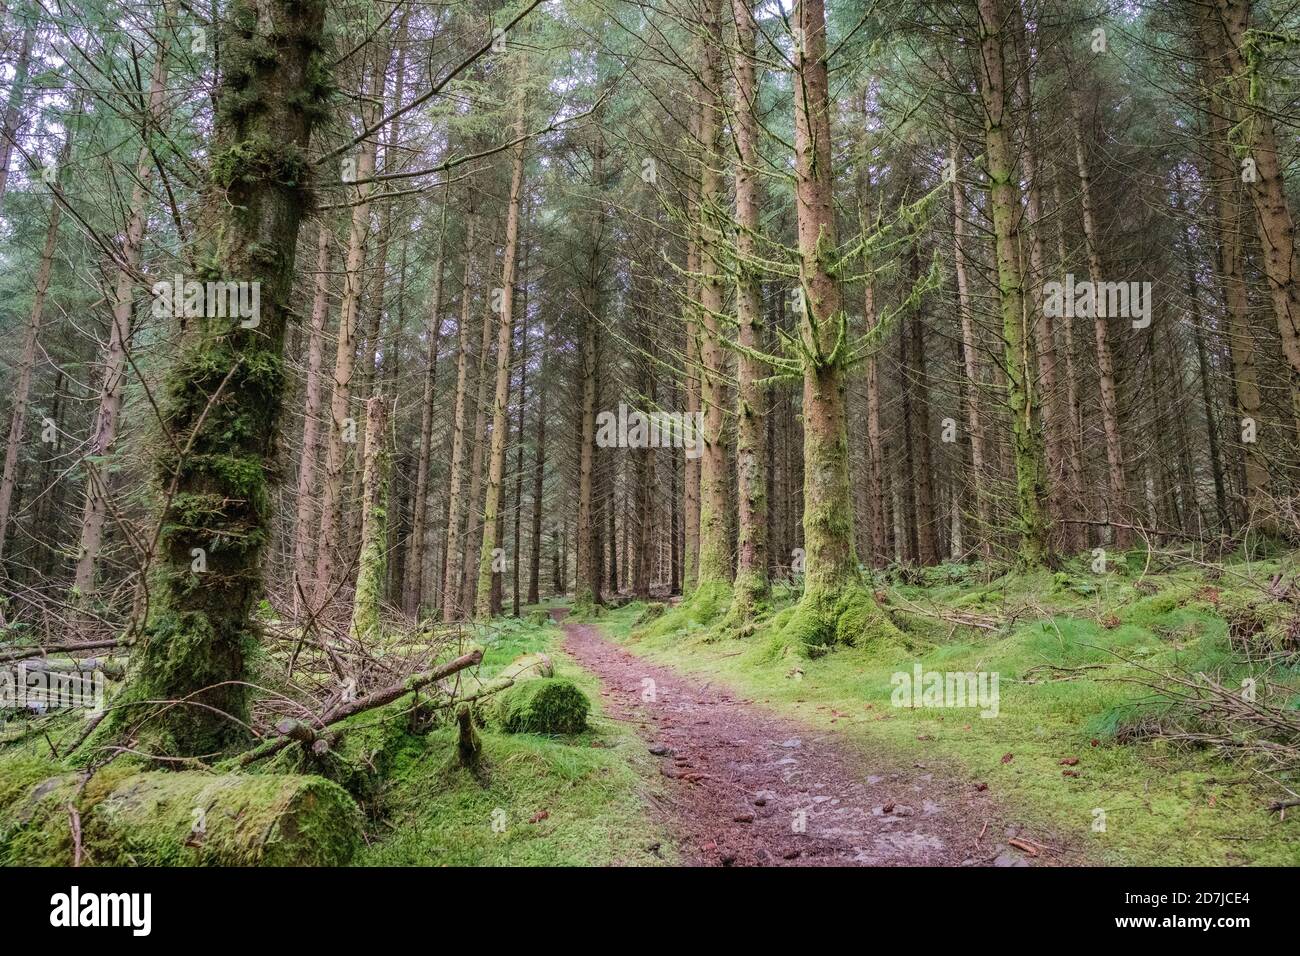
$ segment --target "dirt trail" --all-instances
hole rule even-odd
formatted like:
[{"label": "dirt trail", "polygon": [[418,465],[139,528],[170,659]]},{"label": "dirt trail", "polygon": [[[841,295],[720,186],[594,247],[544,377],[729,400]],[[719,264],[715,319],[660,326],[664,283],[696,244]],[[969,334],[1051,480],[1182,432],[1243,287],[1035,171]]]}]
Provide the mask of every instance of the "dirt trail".
[{"label": "dirt trail", "polygon": [[987,792],[971,781],[953,781],[919,763],[909,767],[869,761],[849,751],[835,736],[773,714],[722,689],[688,679],[667,668],[650,664],[609,642],[592,626],[564,623],[566,651],[602,680],[605,711],[613,718],[636,724],[668,781],[660,809],[679,840],[686,862],[697,865],[1029,865],[1040,863],[1008,845],[1008,839],[1021,836]]}]

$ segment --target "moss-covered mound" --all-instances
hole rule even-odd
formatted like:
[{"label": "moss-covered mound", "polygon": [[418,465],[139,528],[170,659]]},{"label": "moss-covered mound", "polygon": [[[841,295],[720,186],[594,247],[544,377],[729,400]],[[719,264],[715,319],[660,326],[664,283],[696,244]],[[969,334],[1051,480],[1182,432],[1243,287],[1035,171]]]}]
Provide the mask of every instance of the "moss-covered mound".
[{"label": "moss-covered mound", "polygon": [[590,702],[571,680],[551,677],[526,680],[495,694],[489,716],[493,724],[508,733],[566,734],[579,733],[586,729]]},{"label": "moss-covered mound", "polygon": [[137,772],[129,766],[111,767],[91,778],[83,788],[81,772],[48,776],[50,764],[10,758],[0,763],[0,778],[7,780],[0,792],[0,865],[72,865],[77,854],[72,807],[79,823],[82,865],[330,866],[347,863],[360,842],[361,815],[355,803],[339,786],[318,777],[291,775],[216,775],[188,772]]},{"label": "moss-covered mound", "polygon": [[270,760],[263,771],[280,774],[308,774],[323,777],[341,786],[368,809],[393,766],[423,749],[423,739],[411,730],[416,703],[412,695],[406,695],[388,705],[350,717],[334,726],[325,738],[329,746],[318,752],[294,743]]},{"label": "moss-covered mound", "polygon": [[904,643],[903,636],[876,602],[872,593],[860,584],[852,584],[836,589],[816,590],[810,587],[788,615],[782,615],[772,623],[780,628],[780,641],[813,654],[821,653],[833,646],[873,647],[895,643]]}]

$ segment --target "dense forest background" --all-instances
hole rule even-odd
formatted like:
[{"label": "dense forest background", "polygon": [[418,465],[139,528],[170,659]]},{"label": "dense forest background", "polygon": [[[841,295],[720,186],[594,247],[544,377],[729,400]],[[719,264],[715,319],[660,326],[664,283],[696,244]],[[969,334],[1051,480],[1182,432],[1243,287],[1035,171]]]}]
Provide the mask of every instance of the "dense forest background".
[{"label": "dense forest background", "polygon": [[125,695],[91,734],[164,759],[231,754],[292,709],[262,700],[253,677],[272,646],[294,697],[329,714],[441,659],[382,663],[387,636],[423,633],[425,645],[564,599],[582,613],[631,600],[669,602],[743,640],[782,607],[780,639],[804,653],[898,639],[878,587],[929,582],[928,568],[981,578],[1172,555],[1197,568],[1285,553],[1300,533],[1300,251],[1296,247],[1300,11],[1280,0],[929,0],[414,2],[410,0],[6,1],[0,11],[0,371],[7,436],[0,493],[0,625],[13,648],[132,650]]}]

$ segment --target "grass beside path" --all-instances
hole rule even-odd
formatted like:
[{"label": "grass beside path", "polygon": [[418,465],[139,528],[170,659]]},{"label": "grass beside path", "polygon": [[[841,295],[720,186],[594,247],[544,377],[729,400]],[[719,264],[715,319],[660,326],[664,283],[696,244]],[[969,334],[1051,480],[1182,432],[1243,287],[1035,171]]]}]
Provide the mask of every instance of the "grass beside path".
[{"label": "grass beside path", "polygon": [[[1247,601],[1272,574],[1291,565],[1240,565],[1211,580],[1198,568],[1144,573],[1141,562],[1106,574],[1090,574],[1085,564],[1064,573],[1010,576],[982,584],[962,566],[932,569],[919,584],[880,584],[886,605],[910,636],[912,648],[840,648],[813,659],[772,640],[792,595],[784,595],[772,620],[750,639],[730,639],[703,621],[678,630],[636,623],[655,616],[638,602],[611,612],[597,622],[612,638],[646,659],[730,686],[740,694],[812,725],[841,733],[848,744],[989,786],[1000,801],[1030,822],[1069,836],[1096,860],[1114,864],[1185,865],[1300,865],[1300,814],[1281,819],[1266,806],[1300,787],[1296,777],[1258,760],[1232,759],[1231,748],[1186,747],[1148,732],[1170,718],[1166,704],[1144,683],[1167,673],[1207,674],[1229,688],[1252,676],[1271,700],[1300,707],[1300,662],[1294,653],[1271,665],[1244,665],[1228,639],[1228,608]],[[897,674],[913,675],[918,664],[923,672],[999,674],[998,715],[982,718],[978,707],[896,706]]]}]

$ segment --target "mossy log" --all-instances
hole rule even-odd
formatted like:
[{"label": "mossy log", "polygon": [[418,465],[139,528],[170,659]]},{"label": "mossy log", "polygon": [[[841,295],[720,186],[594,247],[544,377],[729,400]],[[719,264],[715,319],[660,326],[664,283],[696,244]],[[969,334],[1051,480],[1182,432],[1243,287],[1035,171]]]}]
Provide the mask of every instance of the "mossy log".
[{"label": "mossy log", "polygon": [[36,647],[29,647],[12,650],[0,651],[0,662],[5,662],[36,657],[43,657],[53,654],[61,654],[74,653],[87,650],[97,650],[125,646],[127,642],[124,638],[109,638],[92,641],[74,642]]},{"label": "mossy log", "polygon": [[31,781],[32,766],[12,770],[28,777],[24,788],[6,790],[10,800],[0,808],[0,865],[106,865],[325,866],[346,864],[359,844],[362,817],[355,803],[341,787],[319,777],[295,775],[214,775],[191,772],[100,772],[83,787],[84,773],[67,774]]}]

